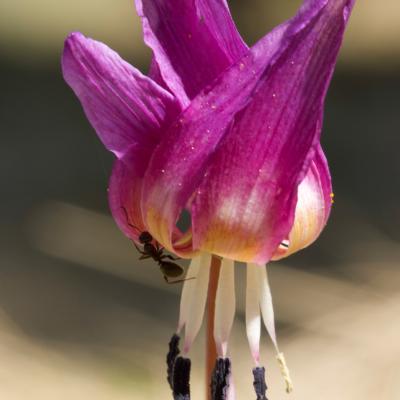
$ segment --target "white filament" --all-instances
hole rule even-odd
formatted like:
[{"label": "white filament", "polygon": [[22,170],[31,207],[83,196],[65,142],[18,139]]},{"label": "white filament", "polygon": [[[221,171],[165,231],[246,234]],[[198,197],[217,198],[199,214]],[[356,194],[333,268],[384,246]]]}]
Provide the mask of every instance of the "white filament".
[{"label": "white filament", "polygon": [[233,323],[234,320],[236,303],[235,296],[234,273],[234,261],[225,259],[223,259],[221,265],[216,296],[215,305],[214,337],[216,344],[218,356],[222,358],[226,358],[229,338]]},{"label": "white filament", "polygon": [[267,272],[267,267],[262,266],[258,266],[259,282],[259,287],[260,303],[261,313],[263,318],[264,324],[273,343],[276,349],[277,353],[277,359],[279,363],[282,375],[285,381],[286,385],[286,390],[289,394],[292,391],[293,387],[288,368],[283,354],[279,350],[277,342],[275,326],[273,305],[272,298]]},{"label": "white filament", "polygon": [[273,343],[275,347],[277,352],[279,353],[279,349],[277,343],[275,327],[274,311],[273,306],[272,297],[269,283],[268,279],[267,270],[265,266],[260,266],[259,264],[258,269],[259,278],[258,276],[260,303],[261,313],[263,318],[264,324]]},{"label": "white filament", "polygon": [[180,304],[180,309],[178,326],[177,331],[178,335],[186,323],[188,314],[189,307],[191,302],[191,297],[193,294],[193,289],[196,284],[196,281],[199,269],[201,258],[201,256],[198,256],[192,259],[187,271],[186,278],[195,278],[184,281],[183,285]]},{"label": "white filament", "polygon": [[185,339],[183,352],[187,354],[200,329],[204,314],[207,297],[210,271],[211,255],[203,252],[194,262],[194,269],[197,269],[196,279],[186,281],[185,284],[182,295],[181,304],[181,311],[183,315],[180,319],[180,325],[182,322],[185,326]]},{"label": "white filament", "polygon": [[259,275],[258,271],[261,267],[258,265],[249,263],[247,266],[246,291],[246,331],[250,349],[253,358],[256,365],[259,365],[260,351],[261,321],[260,312],[259,279]]}]

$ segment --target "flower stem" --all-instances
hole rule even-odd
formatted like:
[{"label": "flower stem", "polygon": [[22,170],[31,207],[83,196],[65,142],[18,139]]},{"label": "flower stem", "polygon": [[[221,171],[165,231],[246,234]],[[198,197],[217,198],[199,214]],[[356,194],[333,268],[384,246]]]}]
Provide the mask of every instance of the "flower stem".
[{"label": "flower stem", "polygon": [[214,326],[215,306],[215,302],[219,276],[221,265],[221,259],[217,257],[213,256],[211,262],[208,292],[207,307],[207,321],[206,344],[206,386],[207,400],[211,400],[210,382],[217,356],[216,349],[216,345],[214,339]]}]

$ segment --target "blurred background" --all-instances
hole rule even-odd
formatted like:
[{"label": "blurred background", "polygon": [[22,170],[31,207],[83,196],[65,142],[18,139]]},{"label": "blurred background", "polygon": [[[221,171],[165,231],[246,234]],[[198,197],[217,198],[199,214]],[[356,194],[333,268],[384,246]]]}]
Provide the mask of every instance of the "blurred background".
[{"label": "blurred background", "polygon": [[[1,187],[0,262],[0,398],[8,400],[52,400],[77,399],[116,400],[171,397],[165,379],[164,359],[169,338],[175,328],[179,302],[180,285],[166,285],[153,262],[138,262],[136,250],[114,225],[108,210],[106,190],[112,159],[99,142],[84,116],[77,99],[63,81],[60,70],[60,56],[65,36],[71,31],[78,30],[111,46],[144,72],[148,69],[149,53],[142,41],[140,25],[131,0],[36,0],[1,0],[0,5],[0,165]],[[398,341],[400,334],[400,273],[399,269],[400,175],[400,3],[396,0],[360,0],[355,8],[327,102],[323,141],[334,179],[335,203],[329,224],[319,240],[310,248],[270,267],[270,276],[276,309],[279,340],[291,369],[296,391],[287,397],[267,336],[263,337],[263,361],[267,368],[270,399],[327,400],[391,400],[400,398],[400,351]],[[292,15],[300,4],[298,0],[230,0],[232,13],[243,35],[250,45],[275,25]],[[246,341],[243,314],[240,310],[235,321],[231,347],[239,399],[253,399],[250,353]],[[193,356],[193,399],[204,399],[204,338],[202,334],[195,346]],[[243,287],[239,282],[238,300],[243,311]],[[238,281],[243,282],[243,265],[237,268]]]}]

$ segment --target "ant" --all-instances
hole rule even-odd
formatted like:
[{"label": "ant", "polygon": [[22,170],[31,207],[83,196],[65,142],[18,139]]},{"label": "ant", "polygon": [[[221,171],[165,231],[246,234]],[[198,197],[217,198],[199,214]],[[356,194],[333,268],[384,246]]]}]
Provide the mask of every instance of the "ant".
[{"label": "ant", "polygon": [[[142,246],[143,244],[143,249],[140,249],[134,241],[132,241],[135,247],[141,255],[138,260],[150,259],[150,258],[157,262],[163,275],[165,281],[169,284],[174,284],[183,282],[195,278],[181,279],[173,281],[169,281],[170,278],[176,278],[182,275],[184,271],[182,267],[173,262],[180,259],[164,253],[164,248],[159,246],[157,242],[153,245],[153,237],[147,230],[140,233],[138,240]],[[130,223],[128,214],[125,207],[121,207],[126,217],[127,225],[139,231],[139,229]],[[173,260],[171,261],[166,261],[165,259]]]}]

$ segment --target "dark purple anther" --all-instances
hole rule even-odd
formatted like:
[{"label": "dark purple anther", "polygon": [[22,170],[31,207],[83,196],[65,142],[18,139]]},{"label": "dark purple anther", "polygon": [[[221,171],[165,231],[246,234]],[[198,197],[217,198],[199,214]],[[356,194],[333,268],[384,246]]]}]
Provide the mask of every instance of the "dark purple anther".
[{"label": "dark purple anther", "polygon": [[169,343],[169,351],[166,358],[167,368],[167,380],[172,390],[173,388],[173,376],[174,366],[176,359],[180,352],[179,348],[179,344],[180,338],[177,334],[174,334],[171,338],[170,342]]},{"label": "dark purple anther", "polygon": [[229,380],[231,372],[231,361],[227,358],[223,359],[219,357],[216,362],[212,377],[211,384],[211,390],[212,400],[224,400],[227,398],[227,394],[229,386]]},{"label": "dark purple anther", "polygon": [[266,396],[267,384],[266,386],[265,375],[265,368],[263,367],[258,367],[253,369],[253,373],[254,379],[253,385],[257,396],[257,400],[267,400]]},{"label": "dark purple anther", "polygon": [[190,359],[178,357],[175,362],[173,373],[173,394],[175,400],[190,400],[190,377],[191,363]]}]

